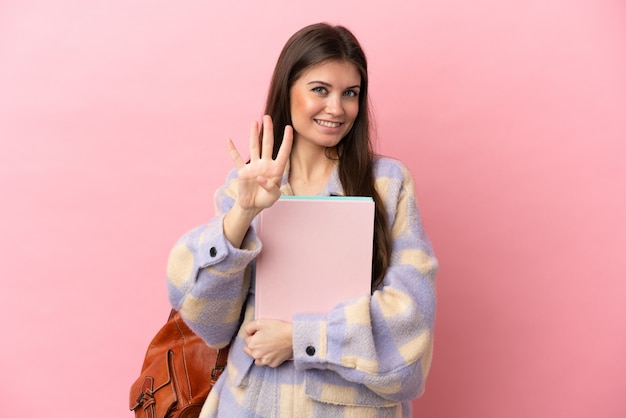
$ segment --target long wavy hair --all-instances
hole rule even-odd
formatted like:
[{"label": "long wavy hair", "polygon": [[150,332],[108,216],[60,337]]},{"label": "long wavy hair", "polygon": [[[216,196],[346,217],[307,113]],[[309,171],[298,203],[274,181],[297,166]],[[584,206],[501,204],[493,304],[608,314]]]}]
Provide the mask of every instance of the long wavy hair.
[{"label": "long wavy hair", "polygon": [[335,61],[352,63],[357,69],[361,78],[359,98],[359,110],[352,128],[337,146],[338,163],[340,180],[345,193],[350,196],[370,196],[375,202],[375,218],[372,269],[372,292],[380,286],[389,264],[391,245],[390,229],[388,224],[387,215],[382,199],[376,190],[373,172],[373,162],[374,154],[370,136],[371,127],[368,94],[368,78],[366,57],[357,39],[349,30],[342,26],[334,26],[324,23],[319,23],[304,27],[293,35],[282,49],[272,76],[264,113],[272,117],[275,130],[275,139],[273,153],[275,159],[280,147],[285,126],[292,125],[291,114],[290,91],[296,80],[310,67],[326,62]]}]

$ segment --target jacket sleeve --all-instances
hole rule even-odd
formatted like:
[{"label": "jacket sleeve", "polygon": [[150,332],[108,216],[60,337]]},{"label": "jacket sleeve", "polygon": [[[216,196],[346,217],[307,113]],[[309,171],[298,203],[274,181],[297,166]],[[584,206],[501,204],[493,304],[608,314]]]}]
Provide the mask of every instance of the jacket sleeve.
[{"label": "jacket sleeve", "polygon": [[261,247],[252,227],[248,232],[240,249],[232,246],[225,236],[223,230],[223,219],[234,203],[237,176],[234,170],[228,176],[226,185],[216,191],[215,198],[215,216],[207,223],[188,232],[178,240],[169,254],[167,272],[168,293],[171,305],[180,312],[186,323],[210,345],[219,348],[227,345],[238,328],[240,315],[250,285],[250,270],[248,266],[260,251]]},{"label": "jacket sleeve", "polygon": [[[338,375],[345,381],[364,386],[388,402],[404,402],[422,394],[431,361],[435,310],[435,275],[438,267],[429,240],[424,232],[416,202],[413,180],[407,169],[399,162],[387,159],[376,168],[376,186],[384,201],[391,227],[392,241],[391,261],[381,287],[371,295],[343,302],[325,314],[299,314],[294,317],[293,329],[295,367],[305,370],[320,381],[330,381],[329,376]],[[328,393],[341,393],[341,384],[332,389],[324,382],[324,391]]]}]

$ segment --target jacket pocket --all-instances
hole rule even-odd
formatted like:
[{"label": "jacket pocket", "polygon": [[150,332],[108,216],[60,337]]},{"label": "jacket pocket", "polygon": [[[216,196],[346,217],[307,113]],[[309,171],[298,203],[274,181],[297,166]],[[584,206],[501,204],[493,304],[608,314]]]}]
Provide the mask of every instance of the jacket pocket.
[{"label": "jacket pocket", "polygon": [[382,408],[398,406],[399,402],[386,399],[369,389],[364,385],[347,381],[338,374],[330,370],[321,370],[313,369],[305,371],[305,392],[307,397],[313,400],[321,402],[345,406],[353,406]]},{"label": "jacket pocket", "polygon": [[232,382],[235,387],[246,387],[248,384],[250,371],[254,362],[254,360],[243,352],[243,348],[244,342],[242,338],[237,337],[234,341],[229,352],[228,364],[227,368],[228,372],[228,377]]}]

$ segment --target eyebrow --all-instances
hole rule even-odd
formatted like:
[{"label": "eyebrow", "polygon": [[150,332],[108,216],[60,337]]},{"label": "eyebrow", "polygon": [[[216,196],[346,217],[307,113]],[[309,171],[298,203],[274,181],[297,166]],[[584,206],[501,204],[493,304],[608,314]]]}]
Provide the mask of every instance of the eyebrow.
[{"label": "eyebrow", "polygon": [[[324,86],[331,87],[333,86],[329,83],[322,81],[315,81],[315,80],[307,83],[307,85],[316,84],[320,84]],[[359,89],[361,88],[360,84],[358,84],[345,88],[348,89],[353,89],[357,88]]]}]

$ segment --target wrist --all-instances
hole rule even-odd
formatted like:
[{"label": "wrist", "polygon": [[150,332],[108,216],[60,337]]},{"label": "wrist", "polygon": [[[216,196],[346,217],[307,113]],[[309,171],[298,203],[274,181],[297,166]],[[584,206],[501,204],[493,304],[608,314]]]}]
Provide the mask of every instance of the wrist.
[{"label": "wrist", "polygon": [[243,209],[236,203],[225,216],[223,226],[224,233],[226,237],[234,247],[239,248],[241,247],[244,238],[254,218],[260,211],[249,209]]},{"label": "wrist", "polygon": [[260,209],[252,208],[244,208],[236,201],[235,203],[227,215],[227,216],[231,217],[232,221],[236,223],[240,223],[247,228],[251,223],[254,219],[261,211]]}]

